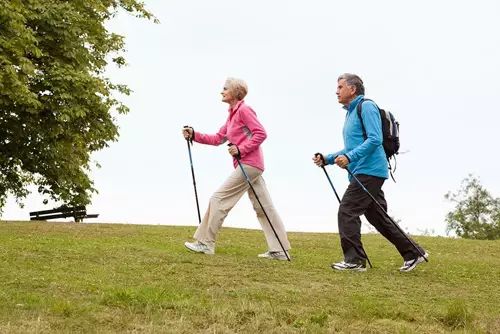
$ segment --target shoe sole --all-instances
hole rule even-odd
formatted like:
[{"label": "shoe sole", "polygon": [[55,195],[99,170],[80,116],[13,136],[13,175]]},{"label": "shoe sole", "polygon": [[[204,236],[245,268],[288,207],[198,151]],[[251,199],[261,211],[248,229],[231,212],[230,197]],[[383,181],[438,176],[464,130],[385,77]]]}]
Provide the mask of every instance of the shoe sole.
[{"label": "shoe sole", "polygon": [[333,265],[330,267],[335,270],[341,271],[345,271],[360,272],[366,272],[367,270],[367,268],[352,268],[354,269],[343,268],[337,267]]}]

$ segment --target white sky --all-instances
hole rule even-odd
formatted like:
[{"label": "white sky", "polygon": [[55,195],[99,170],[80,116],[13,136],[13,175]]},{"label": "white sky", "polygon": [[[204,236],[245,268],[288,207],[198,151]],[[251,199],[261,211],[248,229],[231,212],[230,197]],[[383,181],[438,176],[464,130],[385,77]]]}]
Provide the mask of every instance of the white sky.
[{"label": "white sky", "polygon": [[[110,30],[126,36],[128,67],[108,72],[114,81],[128,84],[135,92],[124,100],[132,112],[118,117],[121,135],[119,141],[94,156],[103,167],[92,174],[99,192],[87,212],[100,214],[98,222],[179,225],[197,225],[196,207],[186,144],[180,132],[182,126],[188,123],[204,133],[215,133],[225,121],[228,106],[220,101],[220,91],[227,76],[244,78],[250,87],[246,102],[255,109],[269,136],[263,145],[266,167],[264,175],[273,199],[289,231],[337,231],[337,201],[322,171],[311,163],[312,154],[318,151],[326,153],[342,148],[341,133],[345,114],[335,97],[336,81],[339,74],[346,72],[358,73],[364,80],[367,96],[395,114],[401,124],[402,151],[410,151],[398,157],[397,182],[387,181],[384,187],[391,215],[401,220],[402,227],[415,234],[427,230],[442,235],[445,230],[445,214],[454,206],[444,200],[444,194],[458,189],[463,178],[473,172],[494,196],[500,196],[499,161],[497,143],[499,116],[498,104],[500,69],[500,4],[497,0],[347,1],[237,0],[173,1],[149,0],[145,4],[162,22],[157,24],[122,14],[109,24]],[[210,196],[234,168],[225,147],[194,145],[193,156],[202,216]],[[224,226],[260,228],[248,199],[244,197],[228,216]],[[24,209],[18,208],[12,198],[4,209],[3,220],[29,219],[29,211],[52,208],[43,204],[36,194],[28,198]],[[339,193],[343,193],[347,185],[347,173],[331,165],[328,170]]]}]

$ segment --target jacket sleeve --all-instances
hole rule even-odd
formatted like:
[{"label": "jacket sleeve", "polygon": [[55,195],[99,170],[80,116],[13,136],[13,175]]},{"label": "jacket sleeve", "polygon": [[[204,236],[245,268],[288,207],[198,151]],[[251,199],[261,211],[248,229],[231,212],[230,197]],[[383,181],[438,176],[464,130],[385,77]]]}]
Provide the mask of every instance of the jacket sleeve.
[{"label": "jacket sleeve", "polygon": [[245,107],[240,110],[240,116],[243,123],[248,129],[250,133],[250,138],[242,143],[238,148],[242,157],[251,152],[257,149],[267,137],[267,133],[262,125],[258,120],[255,112],[249,107]]},{"label": "jacket sleeve", "polygon": [[216,146],[225,143],[227,140],[226,134],[227,130],[227,124],[226,122],[219,130],[216,134],[204,134],[199,132],[195,132],[193,140],[196,142],[203,144],[214,145]]},{"label": "jacket sleeve", "polygon": [[345,153],[345,149],[344,149],[335,153],[327,154],[328,155],[324,156],[325,160],[325,163],[330,165],[334,164],[334,161],[336,157],[340,155],[344,155]]},{"label": "jacket sleeve", "polygon": [[346,153],[346,155],[350,162],[354,162],[374,152],[376,148],[382,144],[382,130],[380,114],[377,108],[374,103],[368,101],[368,102],[363,103],[361,115],[366,132],[367,138],[363,142],[363,143],[352,150]]}]

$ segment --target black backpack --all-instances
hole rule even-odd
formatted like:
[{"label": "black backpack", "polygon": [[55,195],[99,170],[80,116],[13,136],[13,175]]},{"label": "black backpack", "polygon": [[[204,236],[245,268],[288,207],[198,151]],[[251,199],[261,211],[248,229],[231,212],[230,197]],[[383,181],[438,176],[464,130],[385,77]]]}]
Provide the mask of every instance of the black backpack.
[{"label": "black backpack", "polygon": [[[390,159],[394,157],[395,162],[395,157],[399,152],[400,145],[399,134],[399,124],[396,120],[392,113],[380,108],[375,104],[380,113],[382,127],[383,147],[389,164],[389,168],[392,179],[395,181],[392,172],[395,171],[396,163],[393,171],[390,161]],[[361,116],[362,106],[363,101],[374,101],[367,99],[362,99],[357,106],[357,113],[361,123],[363,134],[365,141],[367,137],[366,130]]]}]

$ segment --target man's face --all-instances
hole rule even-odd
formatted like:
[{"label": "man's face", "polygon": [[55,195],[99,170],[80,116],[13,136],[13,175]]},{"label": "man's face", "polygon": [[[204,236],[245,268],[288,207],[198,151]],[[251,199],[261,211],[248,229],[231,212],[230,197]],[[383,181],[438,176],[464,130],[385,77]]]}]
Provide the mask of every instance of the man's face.
[{"label": "man's face", "polygon": [[353,86],[348,86],[345,79],[340,79],[338,83],[336,94],[338,98],[338,102],[343,105],[347,105],[354,99],[355,95],[355,87]]}]

